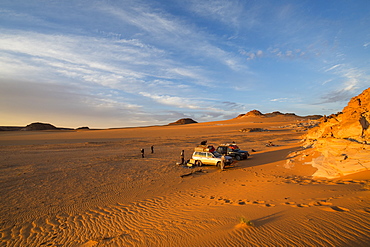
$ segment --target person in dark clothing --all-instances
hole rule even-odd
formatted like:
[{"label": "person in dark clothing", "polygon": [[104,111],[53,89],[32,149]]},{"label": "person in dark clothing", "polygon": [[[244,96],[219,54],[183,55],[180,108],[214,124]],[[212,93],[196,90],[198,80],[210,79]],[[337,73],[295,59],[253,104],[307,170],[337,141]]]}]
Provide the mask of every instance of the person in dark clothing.
[{"label": "person in dark clothing", "polygon": [[180,154],[181,160],[181,164],[184,164],[184,150],[182,150]]},{"label": "person in dark clothing", "polygon": [[141,153],[143,159],[144,157],[144,149],[141,149]]},{"label": "person in dark clothing", "polygon": [[154,146],[152,144],[151,149],[151,153],[154,153]]}]

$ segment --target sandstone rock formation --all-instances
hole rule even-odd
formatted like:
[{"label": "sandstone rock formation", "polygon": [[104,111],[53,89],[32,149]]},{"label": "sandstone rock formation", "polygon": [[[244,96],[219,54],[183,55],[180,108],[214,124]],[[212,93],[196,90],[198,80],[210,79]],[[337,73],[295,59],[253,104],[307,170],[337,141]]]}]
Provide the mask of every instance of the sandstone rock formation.
[{"label": "sandstone rock formation", "polygon": [[347,106],[343,110],[343,111],[337,114],[334,114],[328,117],[323,117],[321,120],[322,122],[319,127],[314,129],[307,135],[306,139],[314,139],[330,137],[335,138],[347,139],[354,140],[361,143],[369,140],[370,134],[370,88],[369,88],[363,92],[359,95],[351,99]]},{"label": "sandstone rock formation", "polygon": [[370,120],[370,87],[359,95],[351,99],[348,104],[341,113],[335,114],[328,117],[323,117],[319,126],[310,130],[304,138],[305,148],[307,148],[303,153],[312,157],[312,161],[306,162],[319,170],[313,176],[333,178],[358,172],[370,169],[370,130],[369,126]]},{"label": "sandstone rock formation", "polygon": [[263,116],[263,115],[260,111],[256,110],[251,110],[253,111],[249,111],[249,112],[244,115],[246,116]]},{"label": "sandstone rock formation", "polygon": [[168,124],[171,125],[177,125],[188,124],[197,123],[197,122],[190,118],[182,118],[184,119],[180,119],[175,122]]}]

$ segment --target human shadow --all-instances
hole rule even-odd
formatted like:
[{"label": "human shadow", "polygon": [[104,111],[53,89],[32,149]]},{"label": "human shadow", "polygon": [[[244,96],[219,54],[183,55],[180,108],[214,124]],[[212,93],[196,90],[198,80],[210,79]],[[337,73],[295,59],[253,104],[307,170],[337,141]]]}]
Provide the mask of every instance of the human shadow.
[{"label": "human shadow", "polygon": [[282,211],[269,215],[253,220],[252,219],[253,224],[255,227],[259,227],[274,221],[282,217]]}]

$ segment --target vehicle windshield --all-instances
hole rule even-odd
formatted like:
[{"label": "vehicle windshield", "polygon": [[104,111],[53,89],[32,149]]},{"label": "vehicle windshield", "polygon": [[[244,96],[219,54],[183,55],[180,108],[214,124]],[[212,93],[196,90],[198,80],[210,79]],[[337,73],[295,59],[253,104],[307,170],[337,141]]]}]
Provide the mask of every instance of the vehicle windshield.
[{"label": "vehicle windshield", "polygon": [[219,157],[221,157],[221,154],[216,151],[212,152],[214,156],[218,158]]},{"label": "vehicle windshield", "polygon": [[238,146],[236,145],[231,145],[228,147],[234,151],[239,151],[240,150]]}]

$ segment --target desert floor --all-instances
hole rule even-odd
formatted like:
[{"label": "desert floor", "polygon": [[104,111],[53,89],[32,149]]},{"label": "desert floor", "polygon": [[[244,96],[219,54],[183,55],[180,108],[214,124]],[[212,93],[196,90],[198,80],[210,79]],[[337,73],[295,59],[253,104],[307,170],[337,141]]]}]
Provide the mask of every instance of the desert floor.
[{"label": "desert floor", "polygon": [[[310,157],[303,158],[300,164],[287,168],[286,161],[300,148],[301,133],[292,125],[296,120],[281,118],[262,119],[258,118],[243,119],[175,126],[166,126],[101,130],[59,131],[9,131],[0,133],[0,246],[370,246],[370,172],[364,172],[336,179],[312,178],[315,169],[304,163],[309,161]],[[178,165],[181,150],[185,150],[185,159],[190,159],[194,147],[204,140],[213,145],[235,141],[240,148],[250,152],[250,159],[237,162],[223,172],[212,166],[190,168]],[[266,128],[270,131],[245,133],[238,130],[248,127]],[[266,148],[267,141],[272,141],[276,146]],[[141,158],[140,148],[145,148],[145,158]],[[154,145],[154,154],[150,153],[150,145]],[[250,221],[253,226],[242,223]]]}]

